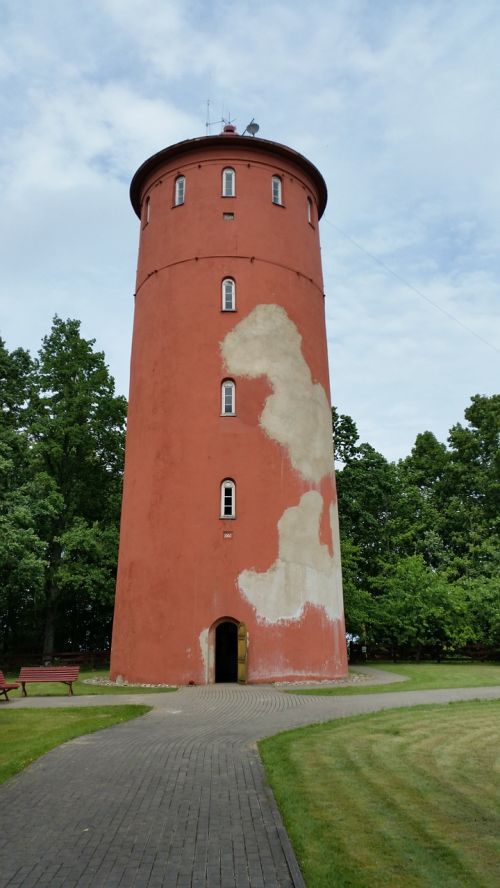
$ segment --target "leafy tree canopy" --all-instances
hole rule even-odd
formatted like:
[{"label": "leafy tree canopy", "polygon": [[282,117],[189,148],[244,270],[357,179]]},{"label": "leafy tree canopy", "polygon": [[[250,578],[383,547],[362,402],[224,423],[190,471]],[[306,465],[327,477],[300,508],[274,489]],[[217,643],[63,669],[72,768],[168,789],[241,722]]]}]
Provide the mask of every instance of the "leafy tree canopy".
[{"label": "leafy tree canopy", "polygon": [[475,395],[465,411],[465,423],[452,426],[446,446],[429,431],[419,434],[408,457],[392,464],[367,443],[359,443],[355,422],[333,409],[332,416],[336,454],[340,462],[337,479],[344,571],[346,622],[349,633],[369,638],[373,647],[398,655],[440,654],[444,651],[486,646],[491,654],[500,649],[498,630],[500,615],[500,396]]},{"label": "leafy tree canopy", "polygon": [[31,651],[43,647],[44,653],[90,643],[92,631],[71,617],[76,612],[99,610],[108,631],[111,620],[123,462],[126,409],[126,399],[117,395],[102,352],[94,350],[95,342],[81,337],[79,321],[55,317],[50,333],[44,339],[37,360],[21,349],[10,352],[0,342],[0,479],[0,519],[5,529],[0,546],[0,574],[4,579],[0,608],[1,646],[10,649],[25,646]]}]

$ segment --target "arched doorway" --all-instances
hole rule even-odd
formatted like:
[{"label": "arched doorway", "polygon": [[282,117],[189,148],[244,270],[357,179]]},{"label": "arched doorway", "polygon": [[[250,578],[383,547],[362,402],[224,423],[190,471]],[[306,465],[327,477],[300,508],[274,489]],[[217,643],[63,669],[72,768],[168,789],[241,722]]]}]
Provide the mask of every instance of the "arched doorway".
[{"label": "arched doorway", "polygon": [[238,626],[235,622],[226,620],[217,625],[215,631],[215,682],[237,682],[238,660]]}]

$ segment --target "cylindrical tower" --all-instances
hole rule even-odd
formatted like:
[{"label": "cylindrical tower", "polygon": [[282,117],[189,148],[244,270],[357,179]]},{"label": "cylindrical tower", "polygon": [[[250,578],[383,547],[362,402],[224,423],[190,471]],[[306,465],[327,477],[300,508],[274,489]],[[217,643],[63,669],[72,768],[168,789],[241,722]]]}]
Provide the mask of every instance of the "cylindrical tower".
[{"label": "cylindrical tower", "polygon": [[240,680],[255,682],[336,678],[347,672],[331,427],[331,416],[318,223],[326,205],[326,186],[318,170],[304,157],[280,143],[238,135],[231,125],[220,135],[184,141],[159,152],[140,166],[131,183],[131,200],[141,224],[131,368],[131,380],[118,575],[110,676],[130,681],[180,684]]}]

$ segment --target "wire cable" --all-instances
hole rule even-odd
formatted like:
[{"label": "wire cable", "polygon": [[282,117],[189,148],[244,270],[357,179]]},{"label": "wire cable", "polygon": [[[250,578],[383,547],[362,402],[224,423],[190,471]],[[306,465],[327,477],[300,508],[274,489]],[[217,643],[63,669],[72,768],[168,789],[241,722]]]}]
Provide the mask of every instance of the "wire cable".
[{"label": "wire cable", "polygon": [[460,320],[450,312],[435,302],[384,262],[376,256],[367,250],[353,238],[340,228],[324,216],[323,220],[367,256],[383,268],[396,279],[414,292],[433,307],[439,311],[476,338],[495,351],[500,354],[500,348],[498,348]]}]

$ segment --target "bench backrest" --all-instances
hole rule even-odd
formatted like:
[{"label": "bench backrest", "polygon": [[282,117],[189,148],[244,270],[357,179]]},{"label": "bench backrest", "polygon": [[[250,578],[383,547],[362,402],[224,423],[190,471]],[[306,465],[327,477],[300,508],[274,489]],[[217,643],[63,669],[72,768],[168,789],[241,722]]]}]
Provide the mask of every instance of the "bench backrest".
[{"label": "bench backrest", "polygon": [[0,669],[0,685],[4,685],[7,684],[5,677],[2,671]]},{"label": "bench backrest", "polygon": [[80,666],[67,666],[47,667],[21,667],[20,672],[19,681],[23,682],[36,681],[72,681],[76,681],[80,670]]}]

